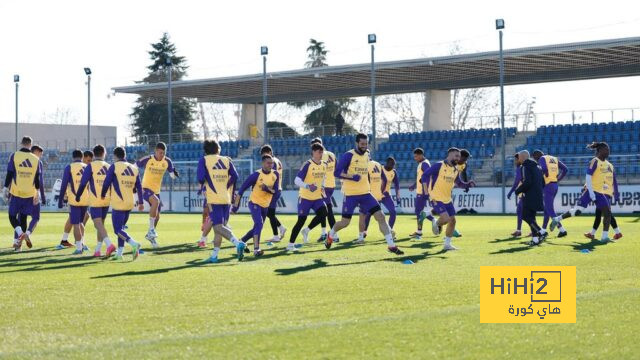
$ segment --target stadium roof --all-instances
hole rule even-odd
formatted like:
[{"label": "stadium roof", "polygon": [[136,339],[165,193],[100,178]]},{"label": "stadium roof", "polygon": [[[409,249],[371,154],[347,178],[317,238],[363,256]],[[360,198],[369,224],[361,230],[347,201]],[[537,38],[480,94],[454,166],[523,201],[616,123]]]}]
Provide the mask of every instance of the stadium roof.
[{"label": "stadium roof", "polygon": [[[505,50],[505,85],[513,85],[640,75],[640,37],[561,44]],[[423,91],[431,89],[451,89],[498,86],[499,76],[499,51],[376,63],[376,93],[380,95]],[[333,66],[268,73],[268,102],[303,101],[328,98],[366,96],[370,94],[370,63],[339,66]],[[262,103],[262,74],[205,79],[176,81],[172,85],[174,98],[194,98],[202,102],[229,103]],[[113,88],[116,93],[127,93],[167,98],[167,82],[162,83],[142,84]]]}]

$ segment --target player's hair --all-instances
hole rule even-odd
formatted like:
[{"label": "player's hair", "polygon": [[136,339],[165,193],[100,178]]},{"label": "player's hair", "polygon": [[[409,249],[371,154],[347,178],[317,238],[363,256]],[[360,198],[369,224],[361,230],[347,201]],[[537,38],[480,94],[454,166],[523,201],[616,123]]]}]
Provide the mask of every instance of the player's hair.
[{"label": "player's hair", "polygon": [[313,151],[324,150],[324,146],[320,143],[313,143],[311,146],[311,150]]},{"label": "player's hair", "polygon": [[94,157],[94,153],[90,150],[87,150],[83,152],[83,157],[88,157],[92,158]]},{"label": "player's hair", "polygon": [[472,157],[471,156],[470,152],[466,149],[461,149],[460,151],[461,157],[468,158]]},{"label": "player's hair", "polygon": [[262,161],[264,161],[268,159],[273,159],[273,157],[271,155],[267,154],[263,154],[261,158]]},{"label": "player's hair", "polygon": [[113,151],[113,155],[120,159],[125,159],[126,157],[126,150],[122,147],[116,147]]},{"label": "player's hair", "polygon": [[220,146],[216,140],[205,140],[203,144],[203,149],[206,155],[214,155],[218,154],[220,150]]},{"label": "player's hair", "polygon": [[78,159],[83,157],[83,152],[81,150],[77,149],[74,149],[72,153],[72,158],[74,159]]},{"label": "player's hair", "polygon": [[31,147],[31,151],[32,153],[38,151],[38,152],[42,152],[44,151],[43,148],[36,144]]},{"label": "player's hair", "polygon": [[95,146],[94,145],[93,152],[96,157],[103,157],[105,153],[105,148],[103,145],[99,144]]},{"label": "player's hair", "polygon": [[355,141],[357,144],[360,140],[364,139],[368,139],[368,136],[366,134],[362,133],[358,133],[355,137]]},{"label": "player's hair", "polygon": [[590,144],[586,145],[588,149],[592,149],[598,151],[603,148],[605,147],[609,147],[607,143],[605,142],[595,142],[595,141]]},{"label": "player's hair", "polygon": [[537,149],[533,151],[532,156],[535,156],[539,154],[541,156],[545,155],[544,154],[542,150]]},{"label": "player's hair", "polygon": [[317,137],[313,139],[312,138],[311,143],[312,145],[317,143],[319,144],[323,144],[323,142],[321,138],[319,137]]},{"label": "player's hair", "polygon": [[447,154],[454,152],[460,152],[460,149],[459,149],[455,147],[452,147],[447,150]]},{"label": "player's hair", "polygon": [[519,154],[517,153],[515,153],[514,156],[515,159],[519,159]]},{"label": "player's hair", "polygon": [[24,136],[21,141],[21,145],[26,146],[31,146],[32,142],[32,138],[29,136]]},{"label": "player's hair", "polygon": [[424,150],[421,148],[416,148],[413,150],[413,154],[418,155],[424,155]]},{"label": "player's hair", "polygon": [[272,147],[270,145],[266,144],[267,145],[263,145],[260,150],[260,154],[262,155],[270,153],[272,154],[273,152]]},{"label": "player's hair", "polygon": [[163,142],[158,142],[155,147],[155,149],[160,149],[164,151],[166,151],[166,147],[167,148],[165,143]]},{"label": "player's hair", "polygon": [[390,156],[385,160],[388,161],[393,161],[391,162],[396,163],[396,161],[394,157]]}]

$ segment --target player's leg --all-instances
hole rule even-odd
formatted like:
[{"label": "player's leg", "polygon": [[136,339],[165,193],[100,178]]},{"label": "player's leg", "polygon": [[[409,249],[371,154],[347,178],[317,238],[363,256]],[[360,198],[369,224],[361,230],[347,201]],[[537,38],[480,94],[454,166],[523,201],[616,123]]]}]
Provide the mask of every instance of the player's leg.
[{"label": "player's leg", "polygon": [[585,189],[579,199],[577,204],[577,208],[572,208],[566,212],[561,215],[557,216],[553,218],[550,225],[550,230],[553,231],[558,224],[559,224],[561,220],[569,218],[573,216],[578,216],[584,211],[591,201],[590,197],[589,192]]},{"label": "player's leg", "polygon": [[297,237],[305,222],[306,222],[308,212],[307,210],[307,214],[300,214],[300,211],[297,220],[291,232],[290,237],[289,243],[287,246],[286,250],[289,251],[297,251],[297,248],[295,246],[295,242]]},{"label": "player's leg", "polygon": [[271,241],[277,242],[284,238],[287,230],[280,222],[276,217],[276,213],[277,203],[281,196],[281,192],[277,191],[272,197],[271,202],[268,208],[267,212],[267,216],[269,220],[273,235],[273,239]]},{"label": "player's leg", "polygon": [[11,227],[14,229],[14,241],[13,246],[15,251],[19,251],[21,247],[22,237],[23,232],[20,226],[20,222],[18,218],[18,198],[11,196],[9,202],[8,216]]},{"label": "player's leg", "polygon": [[396,239],[396,234],[394,228],[395,223],[397,215],[395,204],[391,197],[390,196],[386,196],[382,199],[381,203],[387,210],[389,214],[388,221],[389,227],[390,225],[392,235],[395,241]]},{"label": "player's leg", "polygon": [[596,208],[592,230],[589,232],[584,234],[584,236],[590,239],[595,239],[595,234],[600,225],[602,217],[602,212],[600,208]]},{"label": "player's leg", "polygon": [[541,230],[540,226],[536,223],[536,211],[529,208],[523,205],[523,219],[529,226],[531,230],[532,241],[529,244],[530,246],[539,245],[543,239],[543,236],[540,231]]},{"label": "player's leg", "polygon": [[82,235],[83,237],[81,226],[84,217],[83,208],[82,206],[69,205],[69,218],[72,228],[75,244],[76,250],[72,253],[75,255],[79,255],[83,253]]},{"label": "player's leg", "polygon": [[147,234],[145,235],[145,239],[147,239],[151,244],[154,249],[158,246],[157,239],[158,235],[155,228],[157,219],[159,215],[160,203],[161,203],[159,197],[155,193],[150,190],[145,188],[143,191],[143,199],[148,203],[150,208],[149,213],[149,222]]},{"label": "player's leg", "polygon": [[62,249],[73,246],[68,240],[71,232],[73,228],[72,227],[69,216],[67,219],[64,226],[63,233],[61,239],[60,244],[56,246],[56,249]]},{"label": "player's leg", "polygon": [[611,215],[611,226],[613,229],[615,234],[613,239],[616,240],[620,239],[623,236],[618,226],[617,221],[614,215],[612,213]]},{"label": "player's leg", "polygon": [[355,241],[356,244],[363,244],[365,240],[367,228],[368,228],[368,224],[367,217],[370,217],[370,214],[366,213],[363,212],[362,208],[360,208],[358,216],[358,228],[359,232],[358,237]]},{"label": "player's leg", "polygon": [[[214,204],[209,206],[209,212],[210,220],[208,224],[213,227],[214,235],[214,248],[209,261],[212,262],[217,262],[217,259],[223,237],[224,238],[231,241],[236,247],[236,249],[238,260],[242,260],[244,254],[245,244],[237,239],[231,230],[225,225],[228,221],[229,205],[225,204]],[[206,234],[203,232],[203,238],[206,238]]]},{"label": "player's leg", "polygon": [[417,226],[417,230],[413,233],[409,235],[417,239],[421,239],[422,233],[422,228],[425,214],[424,213],[424,209],[426,205],[426,197],[423,195],[417,195],[415,199],[415,204],[414,212],[416,216]]},{"label": "player's leg", "polygon": [[108,213],[108,207],[92,207],[89,211],[91,217],[97,234],[96,236],[97,238],[96,248],[94,251],[94,257],[100,257],[103,243],[105,244],[106,248],[106,257],[109,257],[116,249],[114,245],[112,244],[107,232],[104,222]]},{"label": "player's leg", "polygon": [[36,227],[40,219],[41,207],[40,203],[36,205],[34,205],[32,211],[31,215],[31,219],[28,225],[27,232],[29,236],[33,233],[34,233]]},{"label": "player's leg", "polygon": [[329,249],[337,236],[337,232],[347,227],[350,223],[355,208],[358,204],[358,196],[349,196],[345,195],[343,199],[342,211],[342,215],[341,220],[337,221],[331,229],[324,243],[326,248]]},{"label": "player's leg", "polygon": [[255,208],[255,213],[252,212],[252,218],[255,222],[253,230],[254,250],[254,256],[261,256],[264,252],[260,248],[260,242],[261,232],[265,221],[267,216],[268,208],[264,208],[256,205]]},{"label": "player's leg", "polygon": [[523,204],[521,199],[518,199],[516,208],[517,220],[517,229],[510,235],[514,237],[519,237],[522,235],[521,231],[522,223],[523,219],[522,221]]},{"label": "player's leg", "polygon": [[397,255],[402,255],[405,253],[397,247],[394,241],[390,226],[389,226],[381,209],[379,204],[371,194],[366,194],[361,196],[363,197],[360,202],[360,207],[364,209],[369,214],[378,222],[379,229],[384,236],[388,247],[388,251],[393,253]]},{"label": "player's leg", "polygon": [[[118,248],[117,251],[120,258],[122,258],[122,253],[124,249],[124,242],[128,243],[132,248],[133,260],[136,260],[139,255],[140,248],[140,244],[135,241],[126,231],[126,226],[130,215],[130,211],[117,211],[118,218],[119,224],[119,229],[116,233],[119,238]],[[113,211],[115,214],[116,210]]]},{"label": "player's leg", "polygon": [[[326,196],[325,200],[325,204],[327,208],[327,214],[326,219],[328,222],[329,228],[333,228],[336,222],[333,210],[332,201],[332,196],[335,188],[325,188],[325,194]],[[326,220],[323,224],[322,234],[326,237],[327,230],[326,229]],[[338,238],[335,238],[334,241],[338,241]]]},{"label": "player's leg", "polygon": [[611,197],[602,194],[596,193],[596,207],[600,208],[602,212],[603,231],[601,237],[601,242],[607,242],[611,241],[608,236],[608,232],[611,225],[611,219],[612,215],[611,206]]}]

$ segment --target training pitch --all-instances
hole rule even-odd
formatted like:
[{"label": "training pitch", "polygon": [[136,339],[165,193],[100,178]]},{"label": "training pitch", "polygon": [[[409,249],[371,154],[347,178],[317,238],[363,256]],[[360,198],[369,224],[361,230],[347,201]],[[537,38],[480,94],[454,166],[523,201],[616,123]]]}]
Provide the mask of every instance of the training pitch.
[{"label": "training pitch", "polygon": [[[45,213],[33,237],[34,249],[14,254],[7,224],[1,224],[0,276],[0,358],[40,358],[242,358],[442,358],[581,359],[585,358],[638,359],[640,348],[637,339],[640,329],[640,218],[618,217],[624,238],[604,246],[581,235],[591,228],[591,214],[565,221],[570,236],[560,239],[552,235],[542,246],[531,248],[524,244],[528,239],[513,239],[508,235],[515,229],[515,216],[460,216],[457,227],[464,236],[453,241],[460,251],[442,253],[442,239],[427,232],[421,241],[408,240],[407,235],[415,230],[415,220],[401,215],[396,224],[400,247],[407,255],[399,257],[389,253],[374,221],[364,246],[353,245],[358,230],[355,222],[340,234],[340,242],[329,251],[316,241],[320,229],[313,230],[310,244],[302,247],[297,255],[284,252],[287,240],[269,247],[264,243],[265,256],[255,259],[251,254],[239,263],[229,242],[224,241],[219,264],[207,264],[212,245],[199,250],[200,215],[162,215],[158,228],[160,248],[152,251],[144,237],[148,222],[146,214],[132,215],[128,229],[146,252],[133,263],[128,245],[122,262],[97,260],[87,256],[71,256],[72,249],[55,251],[66,215]],[[479,268],[483,265],[575,265],[577,269],[577,320],[575,324],[479,324]],[[238,237],[252,225],[248,215],[233,215],[230,223]],[[92,250],[95,243],[95,230],[89,222],[86,239]],[[280,216],[290,232],[295,216]],[[261,236],[271,238],[271,229],[267,224]],[[410,258],[412,265],[402,263]]]}]

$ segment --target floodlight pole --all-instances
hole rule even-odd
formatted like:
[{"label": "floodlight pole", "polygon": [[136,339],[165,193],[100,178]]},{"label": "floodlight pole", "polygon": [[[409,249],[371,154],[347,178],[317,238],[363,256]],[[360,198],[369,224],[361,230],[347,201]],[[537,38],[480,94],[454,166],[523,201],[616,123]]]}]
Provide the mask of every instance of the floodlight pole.
[{"label": "floodlight pole", "polygon": [[263,130],[264,144],[268,143],[267,115],[267,63],[268,47],[262,45],[261,50],[261,54],[263,57],[263,97],[262,101],[263,105]]},{"label": "floodlight pole", "polygon": [[18,107],[19,101],[18,103],[19,83],[19,75],[14,75],[15,91],[15,142],[16,152],[18,149],[18,120],[19,116]]},{"label": "floodlight pole", "polygon": [[496,22],[496,29],[499,30],[499,75],[500,97],[500,110],[501,132],[501,171],[502,193],[502,214],[506,213],[506,179],[505,172],[506,160],[505,162],[506,154],[505,146],[506,142],[504,110],[504,65],[503,42],[503,38],[504,20],[498,19]]},{"label": "floodlight pole", "polygon": [[[172,60],[170,56],[166,60],[167,69],[168,95],[168,102],[167,106],[168,118],[168,131],[167,152],[170,153],[172,146],[172,98]],[[173,184],[173,180],[174,179],[170,178],[169,205],[169,211],[173,210],[172,209],[172,200]]]},{"label": "floodlight pole", "polygon": [[87,113],[87,149],[91,149],[91,94],[91,75],[87,73],[87,106],[88,104]]},{"label": "floodlight pole", "polygon": [[375,52],[376,34],[368,34],[368,42],[371,48],[371,100],[372,122],[372,134],[370,148],[370,152],[373,154],[376,150],[376,119],[375,96]]}]

